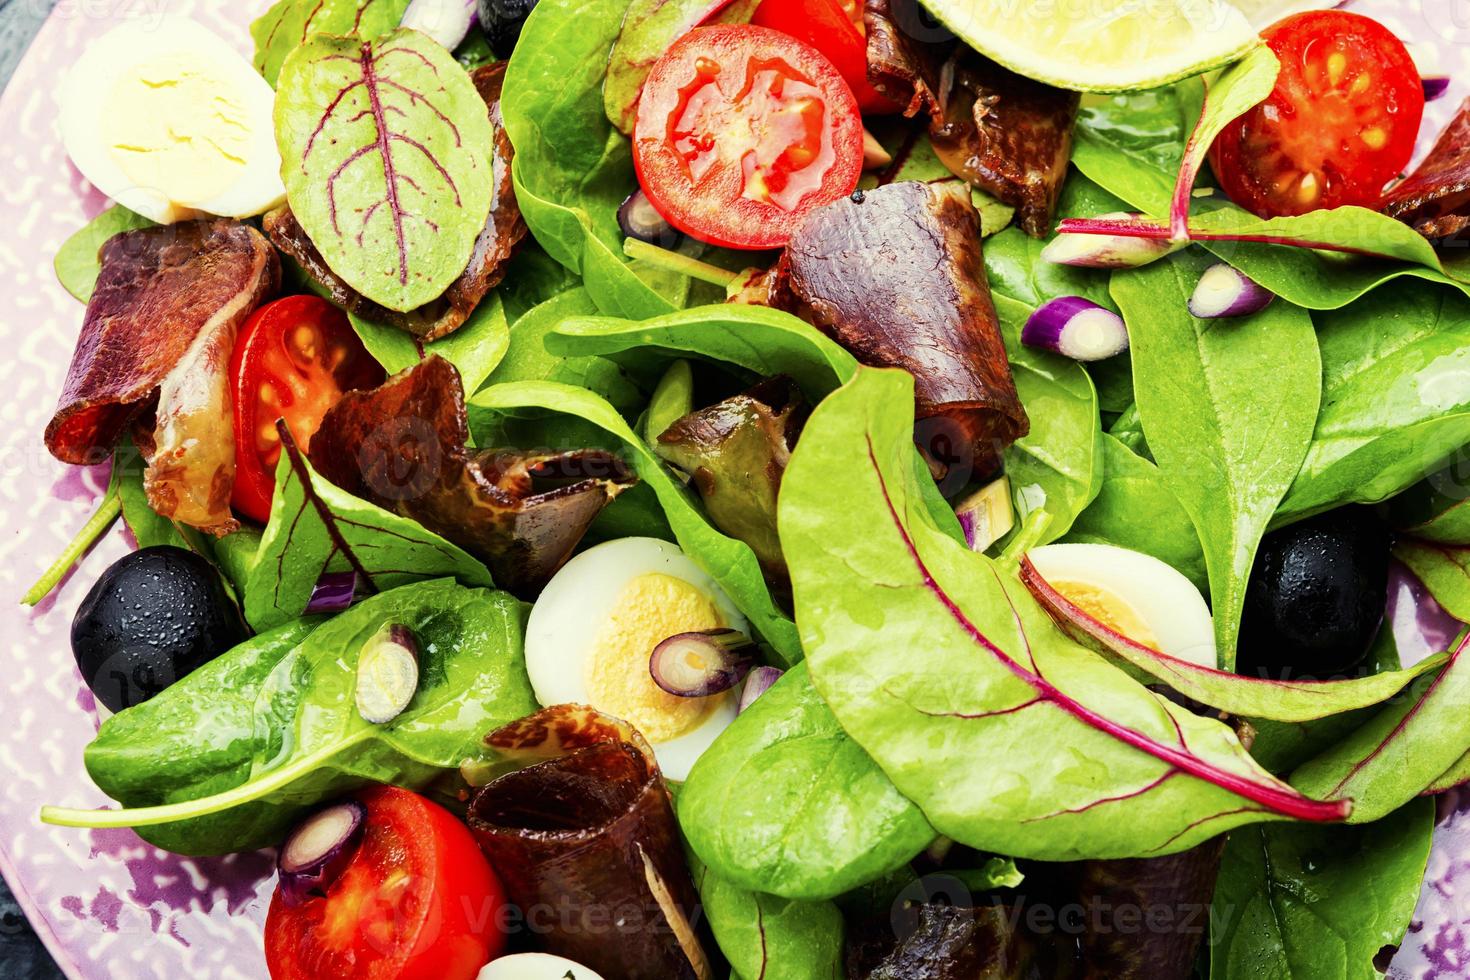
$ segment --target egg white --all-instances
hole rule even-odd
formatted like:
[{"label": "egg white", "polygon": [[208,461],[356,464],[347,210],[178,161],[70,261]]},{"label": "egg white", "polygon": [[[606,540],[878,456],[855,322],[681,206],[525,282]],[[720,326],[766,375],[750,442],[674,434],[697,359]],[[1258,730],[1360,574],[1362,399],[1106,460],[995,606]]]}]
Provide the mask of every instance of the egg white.
[{"label": "egg white", "polygon": [[1088,543],[1051,544],[1031,550],[1027,555],[1042,577],[1050,582],[1077,582],[1110,594],[1130,607],[1153,633],[1162,653],[1210,668],[1218,666],[1211,612],[1197,588],[1178,570],[1151,555],[1111,545]]},{"label": "egg white", "polygon": [[[528,674],[539,704],[581,703],[599,707],[590,697],[585,673],[593,644],[628,584],[642,575],[660,573],[685,581],[709,598],[728,627],[748,633],[747,621],[716,582],[674,544],[648,537],[633,537],[604,542],[572,558],[549,582],[534,605],[526,629],[525,651]],[[738,713],[739,684],[695,729],[668,741],[652,743],[655,755],[666,778],[683,781],[694,763]]]},{"label": "egg white", "polygon": [[[175,17],[156,22],[138,20],[128,21],[90,44],[61,85],[60,127],[63,141],[74,164],[93,185],[120,204],[152,220],[166,224],[206,214],[239,218],[260,214],[285,200],[273,120],[274,91],[252,66],[225,41],[194,21]],[[139,186],[114,158],[104,135],[120,124],[117,118],[104,118],[111,94],[128,74],[141,66],[180,55],[190,56],[208,64],[209,75],[223,80],[240,99],[246,117],[243,164],[235,180],[216,192],[196,199],[181,199],[177,188]]]},{"label": "egg white", "polygon": [[562,957],[543,953],[522,953],[497,958],[481,969],[476,980],[604,980],[601,976],[588,968]]}]

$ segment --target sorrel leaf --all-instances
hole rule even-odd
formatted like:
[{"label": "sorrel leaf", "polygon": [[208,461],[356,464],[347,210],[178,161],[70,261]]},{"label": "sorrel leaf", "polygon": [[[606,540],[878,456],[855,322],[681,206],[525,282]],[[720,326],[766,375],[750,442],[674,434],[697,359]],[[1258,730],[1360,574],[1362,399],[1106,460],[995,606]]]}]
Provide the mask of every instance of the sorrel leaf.
[{"label": "sorrel leaf", "polygon": [[694,765],[679,797],[680,822],[689,845],[719,876],[739,886],[796,899],[833,898],[909,863],[936,835],[917,807],[903,797],[865,751],[849,738],[810,683],[805,663],[792,669],[739,716]]},{"label": "sorrel leaf", "polygon": [[352,326],[370,352],[390,375],[409,367],[430,354],[437,354],[452,363],[460,374],[466,392],[473,393],[495,369],[505,355],[509,345],[509,329],[502,300],[498,293],[492,293],[477,306],[465,323],[448,336],[423,344],[401,329],[369,322],[349,313]]},{"label": "sorrel leaf", "polygon": [[386,590],[424,579],[452,576],[469,586],[490,586],[491,577],[483,564],[458,547],[412,521],[350,495],[316,473],[282,427],[284,450],[277,469],[277,485],[271,516],[246,580],[244,610],[247,620],[258,632],[301,616],[319,577],[326,572],[357,571],[361,584],[373,590]]},{"label": "sorrel leaf", "polygon": [[1142,675],[1147,682],[1158,681],[1197,702],[1237,716],[1287,722],[1311,721],[1379,704],[1393,697],[1418,677],[1445,664],[1445,656],[1428,658],[1408,669],[1385,671],[1364,677],[1333,680],[1276,680],[1245,676],[1200,666],[1134,642],[1075,605],[1045,581],[1029,560],[1022,559],[1021,578],[1044,607],[1065,624],[1062,628],[1078,641]]},{"label": "sorrel leaf", "polygon": [[1383,287],[1347,308],[1315,315],[1322,355],[1323,385],[1322,409],[1305,462],[1281,506],[1281,517],[1297,517],[1349,502],[1377,502],[1398,493],[1439,468],[1445,459],[1470,441],[1470,298],[1450,290],[1429,287],[1406,280]]},{"label": "sorrel leaf", "polygon": [[275,108],[277,139],[285,164],[282,171],[292,211],[332,270],[361,294],[390,309],[408,312],[438,297],[463,272],[489,211],[494,183],[490,177],[493,131],[481,98],[466,72],[442,46],[416,31],[398,31],[374,42],[315,34],[288,57],[281,71]]},{"label": "sorrel leaf", "polygon": [[[1157,855],[1185,849],[1235,826],[1269,819],[1341,820],[1352,806],[1316,802],[1288,788],[1254,763],[1228,727],[1181,709],[1064,637],[1007,568],[972,552],[937,529],[923,503],[906,449],[913,420],[913,379],[902,372],[865,369],[815,409],[790,463],[780,499],[779,525],[793,580],[797,616],[814,686],[842,725],[941,834],[980,850],[1048,860]],[[831,506],[836,491],[844,506]]]},{"label": "sorrel leaf", "polygon": [[1232,670],[1246,583],[1261,536],[1307,454],[1322,387],[1317,341],[1307,312],[1280,300],[1251,318],[1203,321],[1190,316],[1185,303],[1209,260],[1189,252],[1113,277],[1111,290],[1128,324],[1133,357],[1134,386],[1143,426],[1163,480],[1191,516],[1201,540],[1208,570],[1220,666]]},{"label": "sorrel leaf", "polygon": [[113,205],[100,213],[86,225],[68,238],[58,249],[54,259],[54,268],[61,285],[74,297],[84,303],[90,300],[100,271],[99,250],[108,239],[121,232],[152,226],[154,222],[120,205]]},{"label": "sorrel leaf", "polygon": [[313,34],[349,35],[371,40],[391,32],[398,26],[411,0],[280,0],[251,24],[250,32],[255,44],[254,65],[274,88],[286,57]]},{"label": "sorrel leaf", "polygon": [[[232,684],[216,689],[177,685],[118,717],[116,738],[104,731],[88,754],[88,770],[105,791],[116,790],[129,810],[44,810],[42,819],[62,825],[100,828],[137,827],[148,838],[183,854],[219,854],[277,844],[306,809],[374,782],[419,788],[478,753],[486,732],[536,709],[523,661],[524,606],[506,593],[463,588],[446,579],[402,587],[365,600],[326,622],[264,670],[248,663]],[[392,721],[374,726],[363,719],[356,706],[357,657],[365,641],[387,622],[408,626],[420,640],[421,671],[418,688],[408,707]],[[177,730],[191,722],[225,753],[214,776],[154,753],[172,754],[178,740],[151,740],[151,729]],[[232,650],[219,670],[207,676],[217,679],[235,663]],[[237,755],[241,744],[248,749],[246,760]]]},{"label": "sorrel leaf", "polygon": [[1368,823],[1389,814],[1431,787],[1470,750],[1470,713],[1464,709],[1470,694],[1470,658],[1464,655],[1470,639],[1462,640],[1443,670],[1420,678],[1403,695],[1346,738],[1291,773],[1290,783],[1304,792],[1325,799],[1354,799],[1352,823]]},{"label": "sorrel leaf", "polygon": [[1381,949],[1395,945],[1403,938],[1418,899],[1433,836],[1434,806],[1429,800],[1415,801],[1378,823],[1362,827],[1253,826],[1233,833],[1227,843],[1213,901],[1216,926],[1211,935],[1211,980],[1254,980],[1261,977],[1331,977],[1346,980],[1376,980],[1381,975],[1373,962]]},{"label": "sorrel leaf", "polygon": [[619,441],[626,452],[626,461],[657,496],[681,549],[716,580],[759,633],[789,665],[801,660],[802,653],[795,626],[772,598],[754,553],[745,543],[722,534],[707,521],[688,489],[678,482],[611,405],[595,394],[580,388],[554,382],[526,381],[491,385],[470,399],[472,430],[480,431],[477,413],[503,413],[529,410],[561,414],[583,420]]}]

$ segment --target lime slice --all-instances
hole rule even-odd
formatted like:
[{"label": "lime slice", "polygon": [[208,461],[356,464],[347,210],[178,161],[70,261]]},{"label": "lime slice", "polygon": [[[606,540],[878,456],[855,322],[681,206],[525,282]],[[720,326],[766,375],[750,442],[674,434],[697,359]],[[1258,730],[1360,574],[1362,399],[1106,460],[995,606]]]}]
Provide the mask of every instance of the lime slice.
[{"label": "lime slice", "polygon": [[[1254,26],[1238,8],[1220,0],[920,0],[924,7],[949,29],[980,52],[1023,75],[1063,88],[1084,91],[1123,91],[1151,88],[1204,72],[1234,61],[1259,42]],[[933,25],[899,24],[917,36],[940,33]]]}]

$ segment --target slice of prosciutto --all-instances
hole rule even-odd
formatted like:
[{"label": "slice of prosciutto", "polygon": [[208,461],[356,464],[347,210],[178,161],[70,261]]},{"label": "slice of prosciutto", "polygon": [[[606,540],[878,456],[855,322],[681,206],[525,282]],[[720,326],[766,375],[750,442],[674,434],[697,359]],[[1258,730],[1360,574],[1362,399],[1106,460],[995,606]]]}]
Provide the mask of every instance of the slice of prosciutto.
[{"label": "slice of prosciutto", "polygon": [[984,476],[998,469],[1004,449],[1029,432],[1029,422],[1018,398],[983,265],[979,220],[966,185],[957,180],[934,183],[904,182],[890,184],[814,210],[792,238],[776,267],[771,303],[813,323],[868,366],[903,368],[915,377],[917,407],[916,440],[938,478]]},{"label": "slice of prosciutto", "polygon": [[236,466],[228,370],[238,328],[252,311],[279,289],[280,270],[275,251],[261,234],[248,225],[222,219],[173,224],[121,233],[108,240],[100,251],[100,272],[55,414],[46,431],[46,444],[56,458],[76,464],[97,463],[109,453],[127,428],[153,408],[154,422],[139,425],[138,438],[148,464],[144,479],[150,505],[159,515],[220,535],[238,527],[228,508]]},{"label": "slice of prosciutto", "polygon": [[936,24],[919,6],[916,0],[865,0],[863,7],[868,81],[883,95],[902,106],[904,115],[912,117],[924,112],[938,116],[940,112],[939,94],[942,68],[955,44],[955,36]]},{"label": "slice of prosciutto", "polygon": [[527,233],[513,190],[511,173],[512,147],[503,125],[499,103],[507,62],[499,62],[478,68],[470,75],[488,108],[495,135],[491,172],[493,185],[490,213],[475,243],[467,267],[438,300],[406,313],[387,309],[362,296],[333,272],[287,205],[266,214],[262,223],[273,244],[300,266],[307,276],[323,288],[334,303],[366,321],[398,327],[426,343],[444,336],[461,327],[485,296],[502,280],[514,248]]},{"label": "slice of prosciutto", "polygon": [[605,977],[626,980],[710,980],[715,974],[704,950],[708,938],[697,927],[700,910],[681,845],[670,797],[649,745],[633,727],[584,705],[551,706],[494,732],[485,740],[490,769],[501,772],[473,795],[467,821],[513,901],[539,927],[535,940],[541,949],[586,965]]},{"label": "slice of prosciutto", "polygon": [[533,597],[568,558],[602,508],[637,480],[620,459],[600,449],[542,453],[467,449],[468,429],[462,382],[453,364],[435,354],[373,389],[348,392],[326,415],[310,443],[309,461],[321,475],[348,492],[418,522],[485,561],[498,586],[525,598]]},{"label": "slice of prosciutto", "polygon": [[1389,192],[1385,201],[1385,209],[1388,214],[1410,225],[1426,237],[1435,240],[1452,237],[1470,227],[1470,98],[1460,106],[1456,116],[1441,134],[1432,150],[1413,173]]}]

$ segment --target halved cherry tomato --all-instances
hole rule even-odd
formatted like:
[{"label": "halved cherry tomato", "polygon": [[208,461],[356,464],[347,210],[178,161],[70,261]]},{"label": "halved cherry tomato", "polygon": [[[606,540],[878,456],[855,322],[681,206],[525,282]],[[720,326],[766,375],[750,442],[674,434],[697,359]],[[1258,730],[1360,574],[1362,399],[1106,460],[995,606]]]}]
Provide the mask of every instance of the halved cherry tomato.
[{"label": "halved cherry tomato", "polygon": [[269,910],[265,931],[265,950],[270,976],[281,980],[472,980],[487,961],[503,952],[502,909],[506,901],[503,890],[468,829],[447,811],[411,791],[380,785],[357,796],[367,807],[365,830],[357,850],[338,878],[327,886],[325,897],[312,897],[296,907],[286,907],[278,887]]},{"label": "halved cherry tomato", "polygon": [[659,213],[682,231],[709,243],[743,249],[782,247],[810,210],[852,193],[861,174],[863,134],[861,118],[852,92],[830,61],[812,47],[776,30],[748,25],[721,25],[693,29],[681,37],[653,67],[643,89],[634,134],[634,158],[641,186]]},{"label": "halved cherry tomato", "polygon": [[1381,24],[1365,16],[1338,10],[1325,10],[1288,16],[1263,32],[1263,38],[1282,64],[1273,94],[1231,124],[1219,136],[1210,150],[1210,163],[1223,189],[1234,202],[1262,217],[1286,216],[1350,205],[1378,208],[1387,182],[1399,175],[1411,158],[1423,113],[1424,99],[1419,72],[1403,43]]},{"label": "halved cherry tomato", "polygon": [[305,449],[325,414],[347,390],[377,386],[386,376],[353,330],[343,312],[317,296],[303,295],[283,298],[260,308],[248,319],[236,341],[231,363],[231,375],[237,470],[231,504],[238,513],[264,524],[269,518],[275,483],[275,471],[281,448],[274,422],[284,417],[294,439]]},{"label": "halved cherry tomato", "polygon": [[901,107],[879,93],[868,81],[867,68],[866,32],[861,0],[763,0],[752,18],[752,23],[788,34],[810,45],[828,57],[852,90],[863,113],[894,113]]}]

